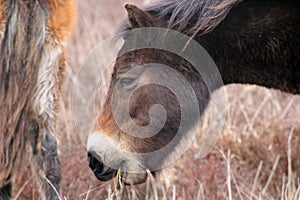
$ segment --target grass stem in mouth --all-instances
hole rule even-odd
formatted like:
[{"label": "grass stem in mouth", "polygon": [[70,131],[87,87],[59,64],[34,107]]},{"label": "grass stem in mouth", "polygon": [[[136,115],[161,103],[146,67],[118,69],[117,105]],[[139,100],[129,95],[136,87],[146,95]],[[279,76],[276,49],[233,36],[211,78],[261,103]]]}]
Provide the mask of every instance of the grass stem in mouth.
[{"label": "grass stem in mouth", "polygon": [[124,174],[123,175],[124,171],[124,166],[123,168],[125,161],[122,161],[118,169],[116,177],[115,190],[115,191],[119,190],[122,191],[124,186],[124,179],[122,177]]},{"label": "grass stem in mouth", "polygon": [[122,190],[124,185],[124,181],[122,177],[123,176],[121,168],[119,168],[117,173],[116,180],[117,178],[117,183],[115,185],[115,190]]}]

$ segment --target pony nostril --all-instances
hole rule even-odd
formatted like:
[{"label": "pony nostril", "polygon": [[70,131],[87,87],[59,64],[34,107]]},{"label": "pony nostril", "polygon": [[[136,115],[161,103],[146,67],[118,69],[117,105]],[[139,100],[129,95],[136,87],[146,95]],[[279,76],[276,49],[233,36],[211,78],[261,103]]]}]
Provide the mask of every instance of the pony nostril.
[{"label": "pony nostril", "polygon": [[103,164],[102,160],[100,159],[96,159],[98,158],[94,157],[92,153],[88,153],[88,159],[87,157],[89,166],[91,168],[93,172],[100,172],[100,173],[102,172],[104,167]]},{"label": "pony nostril", "polygon": [[[109,167],[105,167],[103,163],[101,158],[96,154],[88,152],[87,159],[89,166],[92,170],[97,178],[102,181],[106,181],[112,179],[117,174],[117,170],[114,169]],[[105,172],[104,170],[105,168]]]}]

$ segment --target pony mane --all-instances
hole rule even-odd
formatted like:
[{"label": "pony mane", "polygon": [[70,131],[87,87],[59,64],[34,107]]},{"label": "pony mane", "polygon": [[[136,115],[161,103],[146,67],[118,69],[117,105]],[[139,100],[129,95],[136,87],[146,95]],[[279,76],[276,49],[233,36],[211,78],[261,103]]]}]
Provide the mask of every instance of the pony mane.
[{"label": "pony mane", "polygon": [[[193,37],[202,34],[206,34],[210,32],[216,28],[225,18],[233,7],[244,0],[163,0],[155,3],[144,8],[144,10],[163,20],[167,20],[170,28],[178,31]],[[119,31],[122,31],[130,29],[127,21],[120,27]]]}]

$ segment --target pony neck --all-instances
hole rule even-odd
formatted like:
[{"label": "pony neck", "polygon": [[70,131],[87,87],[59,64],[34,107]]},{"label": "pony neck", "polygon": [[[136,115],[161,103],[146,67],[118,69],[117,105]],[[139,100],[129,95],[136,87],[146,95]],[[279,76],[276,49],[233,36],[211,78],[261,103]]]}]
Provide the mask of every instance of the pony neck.
[{"label": "pony neck", "polygon": [[300,93],[300,56],[298,55],[300,51],[299,44],[300,29],[297,24],[300,18],[299,10],[300,8],[300,3],[294,3],[294,1],[275,1],[271,5],[269,1],[245,1],[234,7],[224,21],[210,33],[198,36],[194,39],[205,48],[214,60],[219,70],[225,85],[234,83],[249,84],[254,84],[270,88],[279,89],[286,92],[295,93]]}]

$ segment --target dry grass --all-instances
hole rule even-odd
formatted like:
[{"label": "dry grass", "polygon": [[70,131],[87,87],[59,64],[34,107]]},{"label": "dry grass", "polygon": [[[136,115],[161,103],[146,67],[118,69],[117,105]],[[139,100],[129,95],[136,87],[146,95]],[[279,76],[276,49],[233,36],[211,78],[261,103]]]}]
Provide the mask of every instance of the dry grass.
[{"label": "dry grass", "polygon": [[[155,181],[152,177],[144,185],[125,187],[123,192],[115,192],[114,187],[114,182],[98,182],[88,167],[86,160],[86,153],[84,145],[76,134],[73,122],[71,108],[71,86],[77,71],[84,61],[90,50],[105,39],[112,36],[118,25],[126,15],[122,5],[126,1],[79,0],[79,23],[77,31],[70,45],[70,68],[67,74],[66,91],[62,105],[61,122],[59,126],[60,149],[63,174],[62,190],[63,198],[68,200],[75,199],[167,199],[178,200],[193,199],[197,200],[224,199],[258,200],[262,199],[273,200],[300,200],[300,194],[300,107],[300,97],[286,94],[253,86],[230,86],[226,88],[227,98],[227,108],[226,124],[222,135],[218,143],[211,153],[203,159],[194,159],[199,151],[199,146],[197,139],[189,150],[178,160],[174,164],[163,171]],[[39,199],[36,187],[31,179],[30,171],[25,165],[23,177],[17,177],[18,184],[15,188],[15,193],[18,199]],[[143,4],[136,0],[135,3]]]}]

